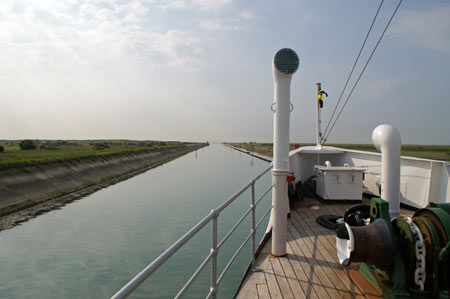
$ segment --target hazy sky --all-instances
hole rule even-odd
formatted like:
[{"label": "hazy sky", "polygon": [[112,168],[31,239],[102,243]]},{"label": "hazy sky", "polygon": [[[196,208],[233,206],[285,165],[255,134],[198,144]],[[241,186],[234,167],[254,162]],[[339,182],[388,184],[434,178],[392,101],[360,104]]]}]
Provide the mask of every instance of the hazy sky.
[{"label": "hazy sky", "polygon": [[[329,96],[325,101],[324,124],[328,121],[367,30],[380,2],[376,0],[314,0],[307,1],[227,0],[1,0],[0,5],[0,139],[44,138],[52,139],[122,138],[197,141],[272,141],[273,114],[270,109],[273,97],[272,59],[277,50],[284,47],[292,47],[300,56],[300,67],[292,82],[291,140],[297,142],[313,142],[315,129],[315,82],[321,81]],[[450,2],[443,1],[405,0],[328,141],[369,143],[372,130],[380,123],[390,123],[399,129],[404,143],[450,144]],[[398,2],[386,0],[362,60],[366,59]]]}]

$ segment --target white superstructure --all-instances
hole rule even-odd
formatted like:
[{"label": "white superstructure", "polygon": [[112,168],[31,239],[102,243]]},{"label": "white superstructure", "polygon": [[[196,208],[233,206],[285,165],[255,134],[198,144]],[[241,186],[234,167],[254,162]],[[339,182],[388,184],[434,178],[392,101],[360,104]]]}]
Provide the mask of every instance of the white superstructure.
[{"label": "white superstructure", "polygon": [[[446,202],[450,202],[450,162],[403,156],[400,159],[400,203],[418,208],[422,208],[426,206],[431,202],[441,203]],[[325,165],[325,161],[329,161],[335,166],[347,164],[351,167],[360,167],[366,169],[363,184],[364,192],[372,194],[376,196],[380,196],[381,184],[381,171],[382,167],[381,158],[381,153],[351,150],[328,146],[323,146],[320,150],[313,146],[305,146],[290,152],[290,166],[295,175],[296,181],[306,181],[314,172],[314,165]]]}]

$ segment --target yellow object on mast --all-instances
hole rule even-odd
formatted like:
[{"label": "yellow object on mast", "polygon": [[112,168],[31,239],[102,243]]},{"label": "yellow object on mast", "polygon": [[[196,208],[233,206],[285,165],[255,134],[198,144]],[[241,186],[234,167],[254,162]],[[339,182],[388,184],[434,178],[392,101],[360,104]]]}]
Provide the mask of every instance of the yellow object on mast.
[{"label": "yellow object on mast", "polygon": [[328,94],[322,89],[321,88],[318,92],[318,95],[317,95],[320,107],[321,108],[323,108],[323,96],[324,94],[327,98],[328,96]]}]

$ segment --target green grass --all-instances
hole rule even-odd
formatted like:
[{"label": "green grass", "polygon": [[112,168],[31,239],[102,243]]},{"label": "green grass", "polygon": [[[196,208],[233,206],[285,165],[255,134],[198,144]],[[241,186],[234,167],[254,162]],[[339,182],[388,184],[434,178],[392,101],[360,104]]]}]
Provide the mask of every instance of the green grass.
[{"label": "green grass", "polygon": [[77,145],[67,145],[53,146],[49,149],[25,150],[20,150],[18,144],[2,143],[0,145],[4,146],[6,152],[0,153],[0,167],[23,166],[32,164],[79,159],[97,157],[104,157],[116,154],[122,154],[147,151],[158,151],[176,147],[185,146],[185,144],[177,142],[175,143],[166,143],[163,145],[158,145],[158,143],[154,143],[155,145],[143,142],[130,142],[126,143],[120,142],[106,142],[109,147],[104,149],[95,149],[91,144],[96,143],[91,141],[92,142],[81,142]]},{"label": "green grass", "polygon": [[[450,161],[450,146],[440,145],[402,145],[401,152],[401,156],[409,156],[428,159],[437,160]],[[343,145],[335,145],[335,146],[344,148],[348,149],[357,150],[367,151],[378,152],[373,145],[350,145],[345,144]]]},{"label": "green grass", "polygon": [[[415,157],[435,160],[450,161],[450,146],[446,145],[402,145],[401,154],[403,156],[410,156]],[[249,151],[253,151],[266,156],[272,157],[272,144],[266,143],[232,143],[231,145],[245,149]],[[369,151],[374,152],[378,152],[373,145],[365,144],[332,144],[329,146],[334,146],[352,150]],[[291,143],[290,148],[291,150],[295,149],[295,145]],[[300,144],[300,146],[312,145],[314,144]]]}]

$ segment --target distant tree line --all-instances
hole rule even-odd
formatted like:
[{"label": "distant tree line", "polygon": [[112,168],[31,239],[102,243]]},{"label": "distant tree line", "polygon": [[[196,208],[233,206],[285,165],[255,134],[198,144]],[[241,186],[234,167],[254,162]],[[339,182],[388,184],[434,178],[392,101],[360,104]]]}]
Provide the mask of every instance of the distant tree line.
[{"label": "distant tree line", "polygon": [[91,144],[94,149],[97,150],[101,150],[105,149],[110,148],[110,145],[106,142],[102,142],[104,143],[97,143]]},{"label": "distant tree line", "polygon": [[41,150],[56,150],[61,146],[75,146],[79,145],[78,143],[65,141],[64,140],[50,141],[45,142],[38,140],[34,140],[26,139],[19,142],[19,148],[22,150],[34,150],[38,148]]},{"label": "distant tree line", "polygon": [[[103,141],[105,140],[92,141],[88,143],[83,143],[83,140],[79,143],[71,141],[60,140],[52,141],[36,140],[26,139],[19,142],[18,143],[20,149],[23,150],[58,150],[62,146],[79,146],[84,144],[88,144],[96,150],[101,150],[109,148],[114,145],[131,146],[144,146],[150,148],[157,146],[167,146],[173,144],[189,144],[186,142],[178,142],[148,141]],[[0,145],[0,153],[5,151],[4,146]],[[17,144],[17,142],[13,142],[9,144],[12,145]]]},{"label": "distant tree line", "polygon": [[19,144],[20,149],[23,150],[33,150],[37,148],[37,147],[34,141],[32,140],[22,140]]}]

